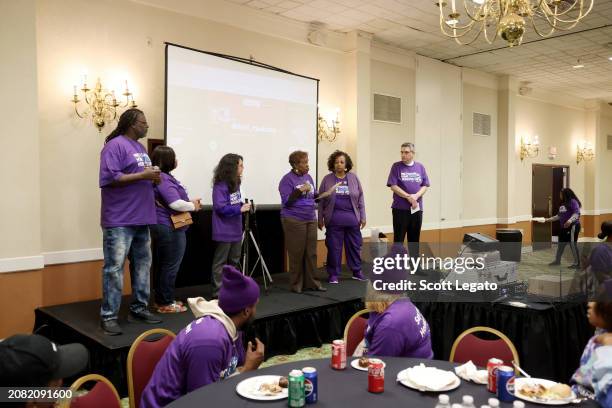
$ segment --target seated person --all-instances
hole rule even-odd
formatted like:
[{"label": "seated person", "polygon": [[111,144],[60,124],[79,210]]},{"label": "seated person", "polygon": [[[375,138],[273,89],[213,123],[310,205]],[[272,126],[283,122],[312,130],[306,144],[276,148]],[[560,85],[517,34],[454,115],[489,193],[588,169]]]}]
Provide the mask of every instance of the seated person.
[{"label": "seated person", "polygon": [[264,345],[256,338],[256,345],[249,343],[245,354],[239,330],[244,328],[254,320],[260,292],[257,284],[252,278],[245,276],[233,266],[225,265],[223,269],[222,283],[217,300],[207,301],[202,298],[189,298],[189,305],[196,318],[180,332],[165,352],[155,369],[151,379],[143,392],[140,407],[145,408],[163,407],[185,394],[208,384],[222,380],[240,372],[256,370],[263,360]]},{"label": "seated person", "polygon": [[601,365],[602,362],[598,361],[599,355],[598,349],[601,348],[600,335],[608,333],[612,330],[612,302],[601,302],[589,302],[587,316],[590,324],[596,328],[595,334],[588,342],[584,350],[580,360],[580,366],[573,375],[570,381],[572,388],[577,395],[593,399],[597,396],[595,390],[597,382],[594,374],[596,365]]},{"label": "seated person", "polygon": [[[371,281],[368,285],[366,296],[366,308],[370,310],[369,318],[364,337],[365,345],[364,355],[376,356],[425,358],[429,359],[433,358],[429,325],[418,309],[410,300],[403,291],[389,290],[387,285],[385,290],[376,290],[373,281],[379,280],[385,283],[398,283],[409,277],[407,270],[395,268],[386,269],[380,274],[370,274]],[[400,243],[394,244],[388,256],[394,258],[398,254],[402,256],[408,253]],[[375,286],[380,288],[380,282]]]},{"label": "seated person", "polygon": [[[86,368],[89,357],[87,349],[80,344],[57,345],[40,335],[31,335],[19,334],[7,338],[0,343],[0,387],[16,388],[21,387],[62,387],[64,378],[76,375]],[[17,402],[15,403],[2,403],[2,407],[55,407],[55,402]]]},{"label": "seated person", "polygon": [[595,341],[602,346],[596,349],[594,354],[595,358],[593,377],[593,382],[596,401],[603,407],[612,407],[612,332],[597,336]]},{"label": "seated person", "polygon": [[[606,221],[601,224],[601,231],[598,235],[598,238],[605,241],[596,246],[591,252],[589,256],[589,270],[593,278],[595,286],[602,286],[597,288],[599,291],[605,290],[601,284],[612,278],[612,221]],[[612,301],[612,295],[608,294],[607,301]]]}]

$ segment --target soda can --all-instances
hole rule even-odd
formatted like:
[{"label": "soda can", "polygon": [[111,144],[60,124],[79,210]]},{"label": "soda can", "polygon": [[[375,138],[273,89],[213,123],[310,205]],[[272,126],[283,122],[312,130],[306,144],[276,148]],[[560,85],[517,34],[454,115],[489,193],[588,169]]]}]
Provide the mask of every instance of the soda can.
[{"label": "soda can", "polygon": [[306,404],[312,404],[318,402],[318,374],[316,368],[310,367],[306,367],[302,369],[304,375],[305,387],[305,400]]},{"label": "soda can", "polygon": [[332,355],[331,368],[338,370],[342,370],[346,369],[346,348],[344,340],[334,340],[332,344]]},{"label": "soda can", "polygon": [[384,390],[384,364],[382,360],[378,359],[370,359],[368,367],[368,391],[374,393],[382,393]]},{"label": "soda can", "polygon": [[288,382],[288,406],[292,408],[299,408],[304,407],[305,403],[305,380],[302,371],[298,370],[292,370],[289,375]]},{"label": "soda can", "polygon": [[497,369],[497,396],[498,400],[505,402],[511,402],[515,400],[514,393],[514,382],[515,380],[514,371],[511,367],[507,366],[499,366]]},{"label": "soda can", "polygon": [[496,372],[498,367],[503,365],[503,361],[497,358],[492,358],[488,360],[487,365],[488,378],[487,389],[489,392],[496,393],[497,387]]}]

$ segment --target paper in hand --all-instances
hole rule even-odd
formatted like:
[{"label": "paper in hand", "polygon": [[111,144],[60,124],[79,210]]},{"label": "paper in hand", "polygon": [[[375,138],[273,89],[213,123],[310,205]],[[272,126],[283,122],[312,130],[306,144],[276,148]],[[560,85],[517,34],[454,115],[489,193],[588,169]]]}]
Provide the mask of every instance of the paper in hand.
[{"label": "paper in hand", "polygon": [[411,214],[413,214],[421,210],[420,207],[420,206],[417,202],[417,206],[413,208],[411,206]]}]

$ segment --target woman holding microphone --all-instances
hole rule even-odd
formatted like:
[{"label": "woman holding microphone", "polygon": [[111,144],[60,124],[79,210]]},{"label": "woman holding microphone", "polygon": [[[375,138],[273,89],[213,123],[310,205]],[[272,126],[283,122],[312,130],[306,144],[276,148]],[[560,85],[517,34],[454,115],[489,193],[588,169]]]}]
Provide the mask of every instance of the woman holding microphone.
[{"label": "woman holding microphone", "polygon": [[358,178],[351,170],[353,166],[350,156],[344,152],[337,150],[328,157],[327,165],[330,172],[323,178],[319,190],[326,191],[337,185],[330,196],[321,200],[318,213],[318,223],[319,229],[326,228],[327,268],[330,284],[337,284],[341,269],[342,255],[342,249],[344,245],[348,266],[353,274],[353,279],[360,280],[365,280],[361,270],[361,258],[360,254],[362,243],[361,229],[366,225],[366,220],[364,198],[362,187]]}]

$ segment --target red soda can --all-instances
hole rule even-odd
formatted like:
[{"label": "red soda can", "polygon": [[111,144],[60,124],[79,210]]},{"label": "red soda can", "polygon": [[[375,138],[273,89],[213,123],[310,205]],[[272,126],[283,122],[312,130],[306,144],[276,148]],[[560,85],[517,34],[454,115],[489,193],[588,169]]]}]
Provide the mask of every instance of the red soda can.
[{"label": "red soda can", "polygon": [[334,340],[332,344],[332,353],[331,368],[338,370],[342,370],[346,369],[346,348],[344,340]]},{"label": "red soda can", "polygon": [[489,392],[496,393],[497,391],[497,368],[503,365],[503,361],[497,358],[492,358],[488,360],[487,364],[488,380],[487,389]]},{"label": "red soda can", "polygon": [[368,370],[368,391],[374,393],[382,393],[384,390],[384,364],[382,360],[378,359],[369,359]]}]

